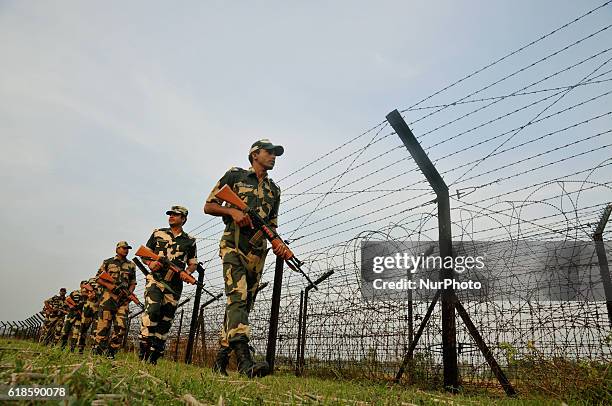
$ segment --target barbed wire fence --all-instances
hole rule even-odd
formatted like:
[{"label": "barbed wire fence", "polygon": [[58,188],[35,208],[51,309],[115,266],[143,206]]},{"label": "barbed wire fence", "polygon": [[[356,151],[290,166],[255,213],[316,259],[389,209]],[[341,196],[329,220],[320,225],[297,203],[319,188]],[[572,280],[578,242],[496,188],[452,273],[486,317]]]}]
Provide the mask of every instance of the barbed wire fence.
[{"label": "barbed wire fence", "polygon": [[[406,107],[399,110],[450,189],[453,244],[483,241],[505,243],[505,249],[489,253],[507,274],[521,274],[536,284],[538,251],[527,254],[519,249],[521,241],[562,242],[566,250],[552,255],[551,263],[543,265],[553,276],[548,280],[551,290],[568,284],[562,271],[568,251],[576,274],[592,275],[603,263],[584,247],[597,234],[602,241],[609,240],[611,229],[598,229],[612,198],[612,142],[610,120],[612,113],[612,47],[612,24],[597,25],[596,15],[610,11],[610,0],[559,27]],[[300,274],[284,271],[275,348],[275,368],[305,374],[389,379],[396,373],[431,302],[414,300],[369,302],[361,297],[361,244],[371,241],[437,241],[436,197],[396,133],[385,120],[368,129],[277,180],[282,192],[279,228],[313,280],[327,274],[316,290],[306,292],[307,284]],[[612,356],[608,302],[578,297],[571,301],[540,300],[531,285],[505,278],[495,288],[521,296],[525,300],[462,299],[466,310],[499,363],[513,382],[522,380],[516,361],[538,354],[545,359],[562,358],[610,363]],[[196,289],[186,285],[181,301],[189,299],[177,312],[166,351],[172,358],[211,366],[218,346],[218,334],[224,315],[224,285],[217,244],[224,227],[219,218],[211,218],[188,231],[198,240],[198,255],[204,270],[203,279],[210,294],[204,293],[195,309]],[[405,380],[441,383],[442,372],[441,311],[434,310],[422,331]],[[456,334],[459,372],[463,384],[496,385],[489,367],[466,328],[458,323]],[[270,254],[261,282],[270,284],[260,290],[250,319],[253,333],[251,343],[261,357],[268,345],[274,264]],[[132,309],[127,345],[136,345],[140,321],[137,309]],[[139,274],[136,295],[144,296],[145,279]],[[3,323],[3,332],[28,330]],[[193,351],[187,351],[187,337],[193,337]],[[195,313],[196,320],[190,333],[190,319]],[[603,245],[609,259],[610,244]]]},{"label": "barbed wire fence", "polygon": [[[611,153],[610,121],[611,66],[610,25],[590,25],[590,17],[609,8],[609,1],[400,111],[451,189],[452,241],[510,241],[517,245],[519,240],[560,241],[576,247],[591,239],[603,211],[612,198],[610,178]],[[305,261],[312,279],[333,271],[309,296],[304,334],[301,338],[300,298],[307,285],[300,275],[284,272],[276,348],[276,367],[302,372],[367,377],[394,375],[428,306],[428,302],[367,302],[360,297],[360,246],[365,241],[405,240],[436,241],[436,198],[393,129],[383,121],[276,181],[282,189],[280,229],[296,254]],[[609,323],[604,301],[489,301],[465,302],[466,310],[512,380],[517,378],[508,355],[518,359],[538,351],[545,356],[610,362]],[[205,295],[194,344],[193,363],[210,365],[213,361],[226,301]],[[224,291],[217,243],[224,225],[213,217],[189,231],[197,237],[207,288],[215,293]],[[420,373],[430,379],[442,376],[440,312],[434,312],[415,351]],[[465,327],[457,326],[458,357],[462,382],[489,382],[493,376]],[[254,345],[260,354],[266,351],[272,290],[270,285],[260,291],[251,318]],[[495,258],[507,264],[508,272],[531,272],[513,259],[517,249],[510,248]],[[521,66],[513,65],[517,54],[532,55],[532,61]],[[529,298],[528,286],[507,284],[498,289],[522,291]],[[262,281],[272,283],[274,263],[269,260]],[[577,266],[599,267],[592,257]],[[172,336],[180,334],[176,321]],[[299,366],[298,353],[304,357]],[[194,292],[186,289],[186,298]]]}]

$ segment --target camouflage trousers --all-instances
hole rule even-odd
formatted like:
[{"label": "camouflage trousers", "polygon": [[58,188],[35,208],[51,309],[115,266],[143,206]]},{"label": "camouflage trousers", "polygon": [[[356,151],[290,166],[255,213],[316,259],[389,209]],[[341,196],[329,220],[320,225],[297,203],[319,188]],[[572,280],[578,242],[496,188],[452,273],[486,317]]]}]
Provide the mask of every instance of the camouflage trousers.
[{"label": "camouflage trousers", "polygon": [[81,311],[71,310],[67,315],[64,322],[62,334],[61,339],[62,345],[65,345],[70,338],[71,340],[71,347],[73,348],[76,344],[79,335],[81,320]]},{"label": "camouflage trousers", "polygon": [[172,324],[180,297],[180,293],[170,291],[166,286],[154,280],[152,276],[148,276],[145,291],[145,309],[141,321],[141,328],[139,338],[140,341],[148,345],[158,352],[163,353],[167,337]]},{"label": "camouflage trousers", "polygon": [[63,313],[60,317],[59,321],[56,323],[53,336],[52,343],[56,344],[60,342],[63,330],[63,328],[65,321],[65,316]]},{"label": "camouflage trousers", "polygon": [[266,251],[258,255],[241,256],[234,248],[221,248],[225,288],[225,293],[227,297],[225,314],[219,342],[222,347],[228,347],[231,343],[240,341],[249,342],[251,331],[249,323],[249,314],[253,308],[255,301],[256,293],[262,274]]},{"label": "camouflage trousers", "polygon": [[102,294],[98,314],[98,318],[95,331],[94,342],[94,347],[101,349],[109,348],[116,351],[122,347],[127,325],[127,316],[129,309],[129,302],[125,299],[118,304],[110,292],[105,290]]},{"label": "camouflage trousers", "polygon": [[41,329],[39,338],[39,342],[44,343],[48,343],[52,341],[54,333],[49,332],[52,330],[55,331],[55,326],[59,323],[60,315],[54,314],[50,315],[47,315],[44,321]]},{"label": "camouflage trousers", "polygon": [[98,312],[98,304],[97,299],[89,299],[84,303],[81,317],[80,326],[79,328],[78,345],[79,350],[81,351],[85,348],[87,336],[90,328]]}]

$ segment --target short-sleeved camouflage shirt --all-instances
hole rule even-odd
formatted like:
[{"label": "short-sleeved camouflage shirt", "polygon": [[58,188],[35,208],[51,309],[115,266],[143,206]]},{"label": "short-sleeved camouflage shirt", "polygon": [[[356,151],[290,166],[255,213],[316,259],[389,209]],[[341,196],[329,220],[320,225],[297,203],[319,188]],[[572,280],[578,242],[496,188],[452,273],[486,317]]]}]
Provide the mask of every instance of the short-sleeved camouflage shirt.
[{"label": "short-sleeved camouflage shirt", "polygon": [[112,276],[115,281],[115,284],[119,287],[127,288],[131,285],[136,283],[136,275],[135,264],[126,258],[122,259],[118,256],[116,256],[104,260],[96,275],[97,278],[102,272],[106,271]]},{"label": "short-sleeved camouflage shirt", "polygon": [[50,307],[54,312],[58,312],[61,310],[65,310],[66,307],[65,302],[65,297],[63,300],[59,295],[55,295],[47,300],[46,299],[44,303]]},{"label": "short-sleeved camouflage shirt", "polygon": [[[196,240],[184,231],[175,237],[170,228],[155,229],[147,242],[146,246],[159,255],[167,258],[180,269],[184,270],[187,265],[198,264]],[[178,274],[168,269],[161,269],[160,271],[152,272],[151,274],[155,280],[166,283],[174,290],[178,293],[182,288],[183,283]]]},{"label": "short-sleeved camouflage shirt", "polygon": [[[224,185],[228,185],[250,208],[256,210],[261,217],[274,227],[278,226],[278,213],[280,201],[281,189],[266,175],[260,182],[252,168],[244,169],[235,167],[228,170],[217,183],[206,200],[207,204],[213,202],[223,206],[223,201],[214,196]],[[266,241],[262,233],[252,229],[248,226],[240,228],[238,233],[235,224],[230,216],[223,216],[223,220],[226,226],[220,243],[220,247],[238,248],[245,254],[252,252],[260,252],[266,249]],[[236,247],[236,239],[238,235],[238,247]],[[226,203],[228,207],[232,206]]]}]

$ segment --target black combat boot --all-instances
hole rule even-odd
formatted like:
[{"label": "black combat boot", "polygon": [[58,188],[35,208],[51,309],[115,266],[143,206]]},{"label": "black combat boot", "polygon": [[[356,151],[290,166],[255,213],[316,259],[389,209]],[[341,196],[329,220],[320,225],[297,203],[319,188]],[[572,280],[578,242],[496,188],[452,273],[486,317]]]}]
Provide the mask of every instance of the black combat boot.
[{"label": "black combat boot", "polygon": [[106,351],[99,346],[94,346],[91,351],[93,355],[104,355]]},{"label": "black combat boot", "polygon": [[232,348],[236,354],[238,362],[238,369],[240,373],[250,378],[257,377],[262,377],[269,374],[269,366],[266,361],[256,362],[253,361],[248,343],[243,341],[232,343]]},{"label": "black combat boot", "polygon": [[148,341],[149,340],[142,340],[140,341],[139,354],[139,359],[142,361],[147,361],[150,355],[150,345]]},{"label": "black combat boot", "polygon": [[229,359],[231,351],[232,351],[230,347],[225,347],[221,346],[218,350],[215,361],[213,367],[213,371],[221,374],[225,376],[229,376],[226,369],[229,363]]},{"label": "black combat boot", "polygon": [[72,342],[70,346],[70,352],[73,353],[74,353],[76,347],[76,343]]},{"label": "black combat boot", "polygon": [[61,349],[62,351],[65,350],[65,349],[67,345],[67,340],[68,342],[67,336],[66,338],[62,337],[61,344]]},{"label": "black combat boot", "polygon": [[116,349],[111,348],[109,347],[106,354],[108,360],[109,359],[114,360],[115,358],[116,353]]},{"label": "black combat boot", "polygon": [[149,363],[153,365],[156,365],[159,358],[163,357],[164,353],[163,351],[160,351],[156,349],[153,349],[150,354],[148,360]]}]

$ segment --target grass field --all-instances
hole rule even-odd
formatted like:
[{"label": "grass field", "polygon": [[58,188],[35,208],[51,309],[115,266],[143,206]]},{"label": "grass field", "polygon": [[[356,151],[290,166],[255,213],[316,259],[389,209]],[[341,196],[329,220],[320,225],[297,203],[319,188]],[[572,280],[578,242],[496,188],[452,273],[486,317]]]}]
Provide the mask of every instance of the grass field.
[{"label": "grass field", "polygon": [[[303,404],[360,405],[372,404],[379,405],[538,405],[542,404],[561,405],[561,400],[534,397],[511,399],[492,393],[450,395],[443,392],[428,392],[413,388],[358,381],[326,380],[312,377],[298,378],[290,374],[281,373],[255,380],[245,379],[233,371],[228,378],[213,374],[210,369],[161,360],[157,367],[139,362],[133,353],[120,353],[115,361],[88,354],[81,356],[54,348],[45,347],[28,341],[2,339],[0,343],[0,383],[21,385],[44,384],[66,385],[69,389],[70,401],[47,401],[62,404],[153,404],[230,405],[275,404],[290,405]],[[587,403],[578,401],[569,404]],[[9,404],[28,403],[23,401]]]}]

